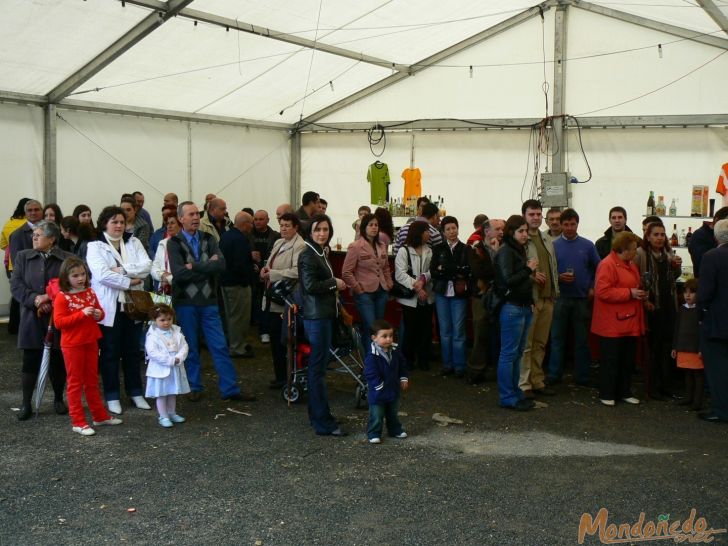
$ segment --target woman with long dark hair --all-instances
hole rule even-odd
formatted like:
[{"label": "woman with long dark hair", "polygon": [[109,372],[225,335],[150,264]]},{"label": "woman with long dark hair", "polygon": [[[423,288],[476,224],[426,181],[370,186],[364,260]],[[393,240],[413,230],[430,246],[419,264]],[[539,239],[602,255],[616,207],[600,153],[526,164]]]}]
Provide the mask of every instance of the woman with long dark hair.
[{"label": "woman with long dark hair", "polygon": [[307,248],[301,252],[298,261],[298,268],[303,308],[302,312],[305,333],[311,346],[308,369],[308,405],[309,419],[317,435],[330,436],[344,436],[345,434],[330,411],[325,376],[333,334],[333,322],[338,317],[337,298],[338,292],[346,288],[344,281],[334,276],[333,271],[326,255],[326,248],[333,236],[333,227],[329,217],[319,213],[311,219],[310,234],[305,243]]},{"label": "woman with long dark hair", "polygon": [[494,289],[503,303],[499,313],[501,336],[501,347],[497,370],[500,407],[522,411],[530,410],[534,405],[533,401],[525,398],[523,392],[519,387],[520,366],[533,313],[533,275],[538,267],[538,259],[527,259],[526,249],[529,239],[527,222],[523,216],[513,214],[505,223],[503,243],[495,257],[495,284]]},{"label": "woman with long dark hair", "polygon": [[95,228],[92,217],[92,212],[88,205],[80,204],[75,207],[73,211],[72,215],[78,219],[81,224],[89,224]]},{"label": "woman with long dark hair", "polygon": [[416,361],[420,369],[429,369],[429,359],[432,334],[432,317],[434,298],[431,279],[430,267],[432,252],[428,244],[430,236],[429,224],[423,221],[416,221],[410,224],[404,244],[399,249],[395,259],[395,280],[400,285],[413,291],[412,297],[400,297],[396,300],[401,304],[405,331],[406,333],[403,344],[403,351],[410,368],[413,369]]},{"label": "woman with long dark hair", "polygon": [[371,325],[375,319],[383,319],[389,291],[392,287],[392,281],[386,246],[379,238],[379,226],[377,218],[372,214],[367,214],[361,219],[359,229],[360,237],[348,247],[342,270],[342,277],[351,291],[361,322],[362,329],[361,333],[363,346],[368,347]]},{"label": "woman with long dark hair", "polygon": [[674,365],[671,356],[673,331],[677,312],[677,300],[676,279],[680,277],[682,260],[673,252],[668,243],[664,225],[655,222],[647,225],[642,245],[638,250],[634,261],[640,271],[648,296],[646,301],[649,354],[648,394],[651,399],[661,400],[672,396],[671,380]]}]

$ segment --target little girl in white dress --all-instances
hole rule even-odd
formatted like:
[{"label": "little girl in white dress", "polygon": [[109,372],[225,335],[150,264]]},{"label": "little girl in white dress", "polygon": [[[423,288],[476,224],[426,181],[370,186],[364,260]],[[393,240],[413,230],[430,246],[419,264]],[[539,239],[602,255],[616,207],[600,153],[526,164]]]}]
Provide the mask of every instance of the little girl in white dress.
[{"label": "little girl in white dress", "polygon": [[186,419],[176,413],[176,395],[189,393],[190,389],[184,366],[184,362],[188,353],[188,346],[180,327],[173,324],[174,312],[170,306],[163,304],[157,304],[153,309],[150,318],[154,319],[154,324],[150,325],[146,338],[145,349],[148,360],[147,373],[146,396],[150,398],[156,398],[156,405],[159,416],[159,424],[165,428],[170,428],[176,423],[183,423]]}]

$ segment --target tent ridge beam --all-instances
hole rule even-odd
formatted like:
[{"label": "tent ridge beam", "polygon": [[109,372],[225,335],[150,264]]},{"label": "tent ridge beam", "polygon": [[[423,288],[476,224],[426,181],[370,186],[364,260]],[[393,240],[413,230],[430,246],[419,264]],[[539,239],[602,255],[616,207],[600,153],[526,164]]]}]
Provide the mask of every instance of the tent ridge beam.
[{"label": "tent ridge beam", "polygon": [[194,0],[170,0],[160,8],[158,1],[150,5],[154,11],[148,15],[140,22],[73,74],[67,78],[48,93],[48,102],[56,103],[68,96],[75,90],[143,39],[170,18],[174,16]]},{"label": "tent ridge beam", "polygon": [[495,25],[412,65],[406,70],[391,75],[337,102],[310,115],[303,120],[304,124],[317,121],[349,105],[373,94],[397,82],[468,48],[481,43],[547,10],[552,6],[559,4],[558,0],[547,0]]},{"label": "tent ridge beam", "polygon": [[633,24],[657,31],[662,32],[703,44],[723,49],[728,49],[728,39],[705,34],[698,31],[688,29],[681,27],[660,22],[647,18],[581,0],[568,0],[574,7]]},{"label": "tent ridge beam", "polygon": [[717,25],[722,29],[724,33],[728,34],[728,18],[723,11],[720,10],[713,0],[697,0],[697,2],[706,12]]}]

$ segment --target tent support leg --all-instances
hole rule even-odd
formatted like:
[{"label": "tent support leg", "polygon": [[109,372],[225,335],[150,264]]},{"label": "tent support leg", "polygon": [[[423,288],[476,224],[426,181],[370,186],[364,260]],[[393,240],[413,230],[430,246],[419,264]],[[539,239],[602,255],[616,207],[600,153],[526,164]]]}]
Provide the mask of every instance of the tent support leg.
[{"label": "tent support leg", "polygon": [[53,203],[57,202],[57,147],[56,104],[46,104],[44,107],[44,147],[43,170],[43,200],[44,204]]},{"label": "tent support leg", "polygon": [[301,197],[301,133],[297,131],[292,133],[290,143],[290,185],[289,189],[291,206],[296,210],[298,207]]}]

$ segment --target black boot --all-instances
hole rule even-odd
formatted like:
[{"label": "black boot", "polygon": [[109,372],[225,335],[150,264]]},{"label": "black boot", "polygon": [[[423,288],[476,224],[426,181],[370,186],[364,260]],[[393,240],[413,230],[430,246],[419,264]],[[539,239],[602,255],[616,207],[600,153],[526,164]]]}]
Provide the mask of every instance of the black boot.
[{"label": "black boot", "polygon": [[692,405],[694,396],[694,374],[692,370],[684,370],[685,378],[685,392],[686,394],[684,399],[679,400],[676,404],[683,406]]},{"label": "black boot", "polygon": [[22,394],[23,398],[20,410],[17,416],[19,421],[23,421],[29,419],[32,415],[32,405],[31,407],[32,396],[35,386],[37,378],[37,374],[23,373],[21,381],[22,383]]},{"label": "black boot", "polygon": [[700,370],[690,372],[694,375],[694,384],[693,399],[692,410],[698,411],[702,408],[705,385],[704,373]]},{"label": "black boot", "polygon": [[68,409],[64,401],[64,393],[66,381],[66,370],[60,352],[53,351],[51,357],[51,361],[49,369],[49,377],[54,393],[54,403],[53,403],[55,414],[62,415],[68,414]]}]

